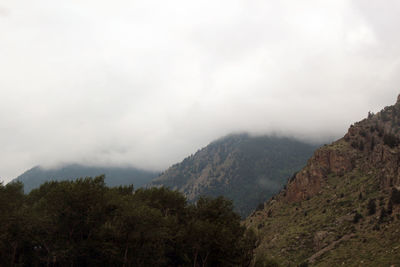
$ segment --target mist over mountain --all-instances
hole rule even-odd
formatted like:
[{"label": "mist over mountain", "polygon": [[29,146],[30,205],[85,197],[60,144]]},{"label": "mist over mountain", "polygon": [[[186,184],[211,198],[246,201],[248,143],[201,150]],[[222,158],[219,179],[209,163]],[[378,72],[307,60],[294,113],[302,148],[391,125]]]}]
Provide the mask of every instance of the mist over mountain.
[{"label": "mist over mountain", "polygon": [[70,164],[59,167],[50,169],[39,166],[34,167],[15,178],[13,181],[21,181],[24,185],[24,190],[27,194],[33,189],[38,187],[46,181],[51,181],[74,180],[78,178],[93,177],[105,175],[105,183],[109,186],[132,185],[136,188],[138,188],[149,182],[153,178],[159,174],[156,172],[142,170],[130,167],[110,167],[88,166],[77,164]]},{"label": "mist over mountain", "polygon": [[201,195],[215,197],[222,195],[233,200],[235,210],[245,217],[260,204],[279,191],[289,178],[297,171],[305,165],[307,160],[318,146],[302,142],[294,139],[269,136],[253,136],[246,134],[232,134],[217,140],[169,168],[149,184],[149,186],[166,187],[183,192],[189,201],[196,201]]},{"label": "mist over mountain", "polygon": [[330,0],[284,0],[280,1],[244,0],[193,1],[179,0],[85,0],[73,1],[25,0],[0,0],[0,266],[173,266],[236,267],[379,266],[400,267],[400,96],[394,105],[385,107],[398,96],[400,83],[400,1]]},{"label": "mist over mountain", "polygon": [[400,40],[397,27],[400,23],[399,0],[387,0],[383,2],[356,0],[310,0],[305,3],[293,0],[280,1],[206,0],[199,2],[176,0],[125,1],[85,0],[68,2],[41,0],[3,0],[0,4],[0,134],[0,179],[7,182],[34,165],[55,166],[63,162],[74,162],[87,165],[116,166],[134,165],[143,169],[160,170],[180,161],[188,154],[220,137],[233,132],[249,132],[257,134],[272,134],[321,142],[339,138],[349,124],[362,118],[366,111],[376,112],[397,95],[397,89],[400,82]]},{"label": "mist over mountain", "polygon": [[260,241],[256,250],[255,263],[274,262],[275,266],[295,265],[300,266],[336,266],[340,265],[351,266],[396,266],[400,261],[399,253],[400,237],[400,95],[396,104],[385,108],[377,114],[369,113],[367,118],[351,125],[344,137],[315,151],[305,167],[289,180],[284,189],[263,205],[246,220],[246,225],[255,230]]}]

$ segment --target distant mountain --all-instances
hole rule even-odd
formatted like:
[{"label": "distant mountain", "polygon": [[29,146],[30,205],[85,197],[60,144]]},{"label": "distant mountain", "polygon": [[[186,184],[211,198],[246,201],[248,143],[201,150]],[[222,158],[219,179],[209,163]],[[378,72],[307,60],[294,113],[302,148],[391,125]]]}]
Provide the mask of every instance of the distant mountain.
[{"label": "distant mountain", "polygon": [[106,177],[105,181],[108,186],[128,185],[133,184],[135,188],[141,187],[145,184],[150,182],[152,178],[156,177],[159,173],[137,169],[138,168],[126,167],[93,167],[76,164],[70,164],[62,167],[51,169],[47,169],[37,166],[27,171],[13,180],[14,181],[21,181],[24,185],[24,189],[26,193],[30,192],[32,189],[37,188],[46,181],[53,180],[71,180],[83,177],[95,177],[104,174]]},{"label": "distant mountain", "polygon": [[233,200],[236,211],[246,217],[258,204],[263,202],[281,189],[291,175],[303,167],[317,146],[291,139],[267,136],[252,137],[246,134],[238,135],[230,135],[213,142],[193,155],[189,156],[180,163],[174,165],[168,169],[157,178],[152,181],[148,186],[163,186],[183,192],[187,197],[189,201],[195,201],[200,195],[213,196],[222,195]]},{"label": "distant mountain", "polygon": [[256,250],[256,266],[263,266],[267,263],[271,266],[399,266],[400,260],[400,95],[396,104],[385,108],[377,114],[369,113],[367,118],[351,126],[344,137],[317,150],[302,170],[290,180],[282,191],[263,205],[246,220],[247,227],[255,230],[260,242]]}]

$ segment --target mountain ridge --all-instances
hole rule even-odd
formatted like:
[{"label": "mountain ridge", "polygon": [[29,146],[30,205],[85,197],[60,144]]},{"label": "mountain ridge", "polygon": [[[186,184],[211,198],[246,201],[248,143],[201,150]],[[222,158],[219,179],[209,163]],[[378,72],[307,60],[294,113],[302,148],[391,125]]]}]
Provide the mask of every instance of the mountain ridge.
[{"label": "mountain ridge", "polygon": [[291,175],[302,167],[317,145],[312,145],[288,138],[268,136],[251,136],[247,134],[234,134],[223,137],[212,142],[207,146],[186,158],[181,162],[173,165],[150,183],[148,186],[163,186],[183,192],[187,197],[189,201],[195,201],[200,195],[215,196],[222,195],[233,200],[236,210],[243,216],[247,216],[260,202],[264,202],[268,197],[277,192]]},{"label": "mountain ridge", "polygon": [[304,168],[291,178],[282,190],[246,219],[246,226],[257,232],[259,244],[256,250],[256,262],[261,263],[272,259],[278,266],[296,265],[329,266],[345,265],[350,266],[397,266],[400,262],[400,184],[400,95],[395,105],[386,107],[376,114],[368,113],[368,117],[352,125],[344,136],[331,144],[317,149]]},{"label": "mountain ridge", "polygon": [[106,178],[105,181],[108,186],[115,186],[132,184],[137,188],[141,187],[153,178],[157,176],[157,172],[143,170],[131,167],[117,167],[95,166],[89,166],[78,164],[67,164],[60,167],[48,169],[44,168],[39,165],[32,168],[26,171],[10,182],[21,181],[24,185],[24,191],[28,194],[32,189],[37,188],[44,182],[54,180],[73,180],[84,177],[94,177],[105,174]]}]

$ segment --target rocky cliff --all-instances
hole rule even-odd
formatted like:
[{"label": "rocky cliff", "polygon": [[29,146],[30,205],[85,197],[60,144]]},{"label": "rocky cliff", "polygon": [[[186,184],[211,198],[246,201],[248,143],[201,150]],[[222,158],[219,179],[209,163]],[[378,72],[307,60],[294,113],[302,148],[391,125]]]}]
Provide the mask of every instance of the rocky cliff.
[{"label": "rocky cliff", "polygon": [[321,266],[335,266],[343,264],[347,266],[389,266],[393,264],[400,264],[400,199],[397,199],[400,187],[400,104],[399,99],[395,105],[387,107],[377,114],[369,113],[367,118],[351,126],[344,137],[317,150],[304,168],[293,176],[282,191],[264,204],[264,208],[252,214],[245,223],[259,234],[260,242],[256,252],[259,261],[268,257],[283,265],[310,264]]},{"label": "rocky cliff", "polygon": [[352,125],[344,137],[328,146],[324,146],[316,151],[313,156],[308,162],[307,166],[300,172],[288,183],[285,197],[287,201],[299,201],[310,197],[319,192],[325,183],[325,178],[329,174],[340,176],[350,171],[356,167],[360,168],[365,171],[369,169],[379,169],[380,171],[378,175],[383,188],[388,188],[389,186],[400,185],[400,151],[398,146],[400,143],[400,101],[394,105],[386,108],[376,115],[369,113],[368,118]]}]

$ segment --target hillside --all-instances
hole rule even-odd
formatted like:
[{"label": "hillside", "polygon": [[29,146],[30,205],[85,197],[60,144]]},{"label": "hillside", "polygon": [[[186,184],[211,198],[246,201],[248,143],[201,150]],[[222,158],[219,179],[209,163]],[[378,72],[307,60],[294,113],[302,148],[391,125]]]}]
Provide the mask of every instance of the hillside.
[{"label": "hillside", "polygon": [[399,266],[400,262],[400,124],[400,97],[396,104],[388,107],[376,114],[369,113],[367,118],[351,126],[344,137],[317,150],[308,162],[306,167],[299,172],[287,183],[285,189],[265,203],[263,208],[255,212],[247,218],[246,225],[256,231],[260,241],[256,251],[257,264],[261,267],[264,262],[274,262],[284,266],[296,266],[300,264],[315,266]]},{"label": "hillside", "polygon": [[305,165],[306,161],[312,154],[316,146],[300,142],[292,139],[266,136],[252,137],[246,134],[238,134],[225,137],[213,142],[193,155],[189,156],[181,162],[172,166],[152,182],[149,186],[163,186],[178,190],[184,193],[190,201],[195,201],[200,195],[215,196],[222,195],[233,200],[236,211],[245,217],[261,203],[280,190],[290,176]]},{"label": "hillside", "polygon": [[71,180],[82,177],[95,177],[104,174],[106,177],[105,181],[108,186],[130,185],[131,184],[138,188],[151,181],[151,179],[157,176],[157,172],[146,171],[130,167],[94,167],[75,164],[72,164],[52,169],[47,169],[37,166],[27,171],[16,178],[12,181],[21,181],[24,185],[24,190],[27,194],[33,189],[38,187],[46,181],[54,180],[58,181],[63,180]]}]

